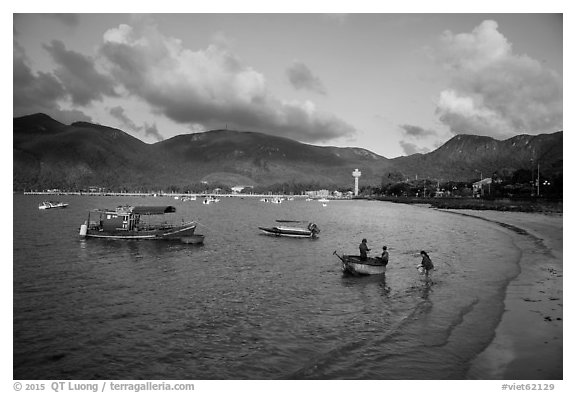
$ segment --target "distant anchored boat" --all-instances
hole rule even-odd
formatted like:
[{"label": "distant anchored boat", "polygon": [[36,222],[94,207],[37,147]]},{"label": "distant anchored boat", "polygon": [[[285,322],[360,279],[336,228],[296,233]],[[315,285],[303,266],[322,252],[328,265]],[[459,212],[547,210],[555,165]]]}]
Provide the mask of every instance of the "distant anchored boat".
[{"label": "distant anchored boat", "polygon": [[298,238],[316,238],[321,231],[315,223],[309,223],[306,228],[286,226],[260,227],[259,228],[262,232],[268,235],[289,237]]},{"label": "distant anchored boat", "polygon": [[284,200],[284,198],[281,198],[276,197],[272,198],[261,198],[260,201],[263,202],[271,203],[276,204],[281,204]]},{"label": "distant anchored boat", "polygon": [[334,254],[341,260],[342,264],[342,269],[345,274],[358,275],[371,275],[384,274],[386,271],[386,265],[381,259],[368,257],[367,260],[361,261],[360,256],[344,255],[340,256],[334,250]]},{"label": "distant anchored boat", "polygon": [[218,198],[212,197],[208,197],[204,199],[202,203],[204,204],[208,204],[220,202],[220,199]]},{"label": "distant anchored boat", "polygon": [[64,208],[68,206],[69,205],[68,203],[58,202],[48,201],[44,201],[39,204],[38,208],[41,210],[56,208]]},{"label": "distant anchored boat", "polygon": [[114,209],[97,209],[89,211],[87,221],[81,225],[79,236],[89,238],[127,239],[176,240],[182,240],[182,238],[192,238],[196,227],[196,222],[184,222],[177,224],[172,224],[165,220],[164,215],[168,213],[175,213],[176,209],[172,206],[122,206]]}]

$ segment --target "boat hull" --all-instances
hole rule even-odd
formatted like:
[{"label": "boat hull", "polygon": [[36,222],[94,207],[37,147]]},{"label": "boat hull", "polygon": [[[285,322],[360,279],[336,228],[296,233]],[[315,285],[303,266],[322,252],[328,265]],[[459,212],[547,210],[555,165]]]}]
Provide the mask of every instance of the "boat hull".
[{"label": "boat hull", "polygon": [[299,228],[277,227],[269,227],[271,228],[263,227],[258,228],[265,234],[280,237],[280,236],[284,237],[301,238],[312,238],[316,236],[313,232],[308,230]]},{"label": "boat hull", "polygon": [[67,203],[57,202],[44,202],[40,204],[38,208],[41,210],[52,209],[58,209],[65,208],[69,205]]},{"label": "boat hull", "polygon": [[354,275],[373,275],[384,274],[386,271],[386,266],[377,259],[375,258],[369,258],[365,261],[361,261],[359,256],[349,256],[345,255],[341,258],[342,264],[342,269],[344,273]]}]

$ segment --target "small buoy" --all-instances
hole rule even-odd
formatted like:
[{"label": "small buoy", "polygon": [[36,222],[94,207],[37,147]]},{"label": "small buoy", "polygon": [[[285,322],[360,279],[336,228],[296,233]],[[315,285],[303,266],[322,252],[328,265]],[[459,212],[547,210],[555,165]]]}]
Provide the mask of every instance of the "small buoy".
[{"label": "small buoy", "polygon": [[85,223],[81,225],[79,235],[83,237],[85,237],[87,233],[87,224]]}]

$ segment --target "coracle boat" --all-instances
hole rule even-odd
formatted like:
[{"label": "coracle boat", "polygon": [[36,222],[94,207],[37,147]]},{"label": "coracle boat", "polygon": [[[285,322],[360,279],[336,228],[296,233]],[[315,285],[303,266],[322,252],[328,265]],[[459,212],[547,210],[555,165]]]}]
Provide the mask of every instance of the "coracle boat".
[{"label": "coracle boat", "polygon": [[192,237],[196,228],[196,222],[183,222],[179,224],[173,224],[164,219],[164,214],[171,213],[175,213],[176,209],[172,206],[121,206],[114,209],[96,209],[89,212],[87,221],[81,225],[79,236],[87,238],[126,239],[175,240],[180,240],[183,238]]},{"label": "coracle boat", "polygon": [[375,258],[369,257],[364,261],[360,260],[360,256],[352,255],[346,255],[340,256],[334,250],[334,254],[341,260],[342,264],[342,269],[345,274],[358,275],[371,275],[384,274],[386,271],[386,264],[384,264],[380,258]]},{"label": "coracle boat", "polygon": [[321,231],[315,223],[309,223],[306,228],[285,226],[263,227],[258,227],[262,232],[268,235],[288,237],[299,238],[316,238]]},{"label": "coracle boat", "polygon": [[64,208],[68,206],[69,205],[68,203],[58,202],[48,201],[44,201],[39,204],[38,208],[41,210],[56,208]]}]

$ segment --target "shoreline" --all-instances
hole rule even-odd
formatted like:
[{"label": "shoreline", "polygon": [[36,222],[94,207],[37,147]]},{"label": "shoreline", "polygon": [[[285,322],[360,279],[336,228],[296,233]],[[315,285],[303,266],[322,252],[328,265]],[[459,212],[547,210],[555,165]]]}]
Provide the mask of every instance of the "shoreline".
[{"label": "shoreline", "polygon": [[426,206],[445,211],[503,211],[518,212],[541,213],[550,213],[554,214],[563,212],[563,201],[556,198],[537,197],[523,198],[509,198],[505,197],[493,199],[489,199],[468,197],[443,197],[439,198],[433,197],[382,197],[364,198],[370,200],[376,200],[386,202],[417,205],[418,206]]},{"label": "shoreline", "polygon": [[441,211],[489,221],[517,233],[517,244],[523,251],[519,262],[520,272],[508,285],[504,302],[505,309],[492,341],[472,362],[467,375],[467,379],[544,380],[559,380],[563,379],[563,246],[563,218],[561,213],[536,213],[466,210],[453,210],[437,209]]}]

